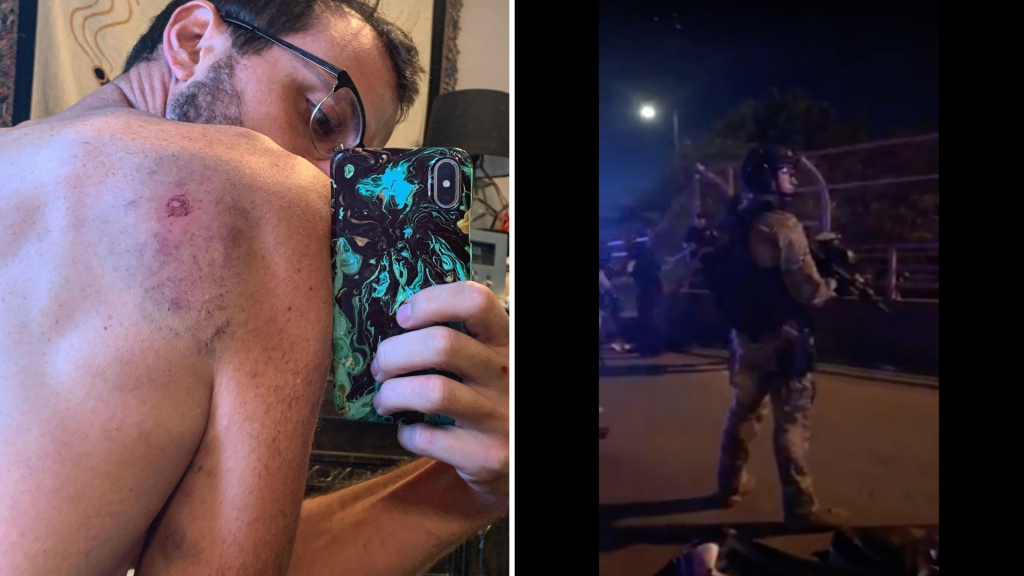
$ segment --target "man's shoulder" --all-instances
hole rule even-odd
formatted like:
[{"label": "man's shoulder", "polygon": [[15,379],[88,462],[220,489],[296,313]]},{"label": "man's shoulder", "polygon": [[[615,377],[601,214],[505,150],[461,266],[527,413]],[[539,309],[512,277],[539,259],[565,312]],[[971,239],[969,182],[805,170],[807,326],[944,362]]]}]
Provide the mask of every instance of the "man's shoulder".
[{"label": "man's shoulder", "polygon": [[188,274],[188,266],[209,271],[200,284],[214,291],[234,273],[236,284],[254,264],[307,258],[306,252],[317,252],[319,245],[329,246],[330,180],[309,162],[284,150],[263,135],[240,127],[195,125],[139,114],[114,113],[80,121],[67,129],[75,131],[67,182],[83,179],[82,192],[107,206],[124,206],[119,225],[154,263],[153,276],[176,281]]},{"label": "man's shoulder", "polygon": [[759,216],[757,220],[759,224],[780,227],[789,227],[800,226],[800,222],[793,213],[787,211],[776,209],[772,209],[764,212]]},{"label": "man's shoulder", "polygon": [[80,146],[104,146],[116,147],[125,154],[123,160],[145,159],[149,161],[198,162],[201,166],[214,165],[229,169],[238,169],[249,160],[262,159],[262,163],[276,166],[301,159],[280,148],[270,138],[249,129],[233,126],[195,124],[170,120],[134,111],[120,111],[103,114],[95,114],[72,121],[65,127],[73,136],[73,141]]},{"label": "man's shoulder", "polygon": [[264,135],[242,127],[193,124],[163,119],[144,114],[120,112],[84,119],[74,126],[76,147],[92,154],[105,152],[115,159],[112,168],[150,191],[192,189],[215,200],[206,204],[211,207],[220,207],[235,214],[263,215],[272,219],[294,217],[294,213],[329,208],[330,179],[308,161],[286,151]]},{"label": "man's shoulder", "polygon": [[755,222],[755,227],[762,232],[775,236],[780,236],[803,235],[803,228],[801,223],[794,214],[780,210],[774,209],[765,212],[758,217]]}]

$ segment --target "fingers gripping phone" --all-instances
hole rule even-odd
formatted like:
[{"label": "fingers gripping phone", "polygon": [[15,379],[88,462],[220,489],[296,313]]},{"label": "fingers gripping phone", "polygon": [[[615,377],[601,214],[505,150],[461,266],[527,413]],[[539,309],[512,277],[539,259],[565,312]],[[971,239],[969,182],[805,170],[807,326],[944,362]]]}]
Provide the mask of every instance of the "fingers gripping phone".
[{"label": "fingers gripping phone", "polygon": [[[369,368],[381,341],[404,332],[395,318],[399,306],[419,290],[434,285],[471,279],[470,215],[473,167],[468,153],[455,148],[425,148],[417,149],[350,149],[339,152],[332,160],[332,233],[331,246],[334,304],[333,357],[331,375],[334,386],[334,404],[338,413],[348,419],[382,422],[447,424],[453,421],[439,416],[405,412],[381,417],[373,407],[373,397],[380,388]],[[457,375],[427,369],[414,374],[439,373],[459,381]],[[450,326],[464,331],[460,325]]]}]

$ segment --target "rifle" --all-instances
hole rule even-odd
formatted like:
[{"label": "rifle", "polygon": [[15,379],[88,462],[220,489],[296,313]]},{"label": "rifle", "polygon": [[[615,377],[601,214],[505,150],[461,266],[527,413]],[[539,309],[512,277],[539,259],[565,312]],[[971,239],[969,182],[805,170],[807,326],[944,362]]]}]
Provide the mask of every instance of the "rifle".
[{"label": "rifle", "polygon": [[856,260],[856,254],[842,245],[839,235],[832,233],[824,233],[817,236],[811,252],[817,268],[823,277],[833,278],[836,282],[836,290],[838,294],[845,296],[854,296],[867,301],[886,313],[891,312],[884,304],[883,300],[874,292],[867,280],[852,271],[853,264]]}]

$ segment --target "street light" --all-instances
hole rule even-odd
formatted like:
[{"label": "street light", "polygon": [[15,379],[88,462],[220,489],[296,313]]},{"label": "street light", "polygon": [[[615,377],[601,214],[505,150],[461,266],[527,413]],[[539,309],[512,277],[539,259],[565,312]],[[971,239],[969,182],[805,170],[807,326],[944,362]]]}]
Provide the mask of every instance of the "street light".
[{"label": "street light", "polygon": [[[673,109],[673,120],[674,138],[675,152],[677,159],[680,153],[680,148],[678,124],[678,110]],[[639,112],[640,116],[646,121],[650,121],[654,119],[656,115],[656,110],[654,106],[650,104],[645,104],[640,107]]]},{"label": "street light", "polygon": [[[678,109],[673,109],[672,113],[673,123],[675,153],[673,160],[674,171],[676,172],[676,177],[682,179],[683,170],[681,164],[682,160],[679,135]],[[656,115],[656,107],[652,104],[642,104],[639,110],[639,114],[644,121],[653,121]],[[699,200],[699,196],[694,187],[693,197],[690,204],[693,208],[693,213],[697,213],[700,211]],[[680,180],[680,188],[683,190],[684,186]]]}]

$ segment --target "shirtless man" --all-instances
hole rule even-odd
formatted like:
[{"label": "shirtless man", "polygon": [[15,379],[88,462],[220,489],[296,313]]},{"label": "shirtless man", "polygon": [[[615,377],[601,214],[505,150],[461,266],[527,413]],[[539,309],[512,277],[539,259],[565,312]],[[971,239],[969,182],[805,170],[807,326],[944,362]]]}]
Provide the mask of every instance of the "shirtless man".
[{"label": "shirtless man", "polygon": [[[331,320],[328,157],[319,154],[310,137],[309,113],[335,85],[335,78],[279,44],[241,55],[233,42],[250,41],[252,32],[223,20],[221,14],[277,30],[283,22],[309,22],[279,37],[347,70],[361,94],[366,120],[362,136],[366,147],[382,147],[417,90],[407,81],[419,69],[408,37],[370,13],[344,7],[352,1],[327,1],[327,10],[304,10],[311,1],[176,0],[159,19],[152,54],[62,114],[0,131],[0,490],[0,575],[122,576],[133,566],[139,575],[410,574],[422,571],[470,534],[508,513],[508,318],[497,298],[479,284],[463,283],[423,290],[399,311],[399,322],[412,331],[384,342],[374,361],[380,413],[414,410],[453,416],[458,427],[403,426],[397,430],[401,445],[426,458],[361,485],[303,502],[304,477],[330,356]],[[459,373],[466,385],[435,376],[395,377],[430,366]],[[432,325],[463,320],[473,337]]]}]

